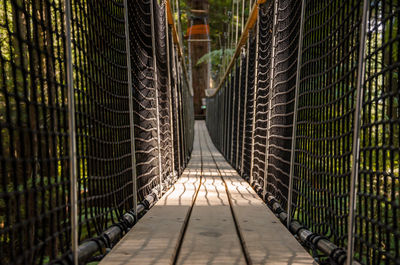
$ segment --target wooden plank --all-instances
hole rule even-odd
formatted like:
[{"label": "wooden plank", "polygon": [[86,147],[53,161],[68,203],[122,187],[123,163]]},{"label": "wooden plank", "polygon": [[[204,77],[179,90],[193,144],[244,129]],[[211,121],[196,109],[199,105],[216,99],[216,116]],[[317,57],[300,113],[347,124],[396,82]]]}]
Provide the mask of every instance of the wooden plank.
[{"label": "wooden plank", "polygon": [[194,199],[196,191],[200,183],[201,163],[201,158],[198,145],[195,138],[195,147],[192,156],[192,158],[180,179],[177,182],[151,209],[112,250],[99,264],[104,265],[141,264],[168,264],[172,263],[184,221]]},{"label": "wooden plank", "polygon": [[[253,264],[314,264],[313,260],[309,255],[249,186],[224,159],[211,142],[203,121],[196,123],[195,145],[190,163],[180,179],[113,249],[103,260],[100,264],[105,265],[140,264],[171,264],[177,248],[179,238],[183,228],[184,221],[193,202],[197,188],[200,184],[201,166],[203,165],[203,181],[189,221],[187,229],[178,258],[178,264],[246,264],[234,223],[224,185],[217,168],[217,164],[227,184],[232,201],[233,209],[248,252]],[[202,157],[200,151],[199,138],[201,134],[201,145]]]},{"label": "wooden plank", "polygon": [[245,262],[240,243],[232,217],[226,192],[222,180],[219,176],[216,166],[204,142],[205,128],[204,121],[199,131],[203,156],[203,181],[196,201],[193,210],[182,245],[177,264],[245,264]]},{"label": "wooden plank", "polygon": [[243,180],[231,166],[225,160],[212,143],[210,138],[207,136],[207,142],[211,150],[222,175],[227,183],[228,189],[232,199],[233,208],[249,254],[253,264],[299,264],[316,264],[314,260],[259,197],[247,182]]}]

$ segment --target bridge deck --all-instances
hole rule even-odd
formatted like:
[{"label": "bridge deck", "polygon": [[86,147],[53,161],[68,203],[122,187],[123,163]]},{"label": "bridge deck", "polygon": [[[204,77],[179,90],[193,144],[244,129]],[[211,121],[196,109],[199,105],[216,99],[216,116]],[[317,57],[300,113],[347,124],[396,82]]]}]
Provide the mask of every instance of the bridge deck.
[{"label": "bridge deck", "polygon": [[312,264],[313,260],[310,256],[274,215],[251,188],[224,159],[212,143],[203,121],[198,121],[195,126],[196,130],[194,149],[188,166],[179,180],[160,200],[134,227],[102,261],[100,265],[143,264],[243,264],[249,263],[258,264]]}]

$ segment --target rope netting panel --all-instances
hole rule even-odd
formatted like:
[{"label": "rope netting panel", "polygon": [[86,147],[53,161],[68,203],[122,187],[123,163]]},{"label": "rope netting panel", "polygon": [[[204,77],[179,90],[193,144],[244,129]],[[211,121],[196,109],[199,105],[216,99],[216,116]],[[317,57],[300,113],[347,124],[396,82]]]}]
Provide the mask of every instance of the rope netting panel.
[{"label": "rope netting panel", "polygon": [[275,54],[274,59],[273,82],[270,97],[270,109],[268,147],[268,165],[266,183],[266,192],[275,196],[281,203],[285,209],[287,205],[290,168],[291,142],[292,134],[295,93],[299,31],[300,27],[301,5],[301,1],[294,1],[289,0],[278,2],[277,22],[275,32]]},{"label": "rope netting panel", "polygon": [[[92,1],[73,0],[45,1],[5,0],[0,5],[0,84],[0,253],[0,264],[39,264],[56,263],[71,264],[76,253],[80,263],[101,259],[106,248],[111,248],[136,221],[134,214],[142,216],[154,203],[178,178],[189,160],[194,134],[192,96],[183,68],[183,59],[178,55],[179,47],[173,40],[171,26],[167,23],[165,5],[152,0],[135,2],[122,0]],[[80,247],[77,253],[73,252],[75,233]],[[72,70],[72,82],[67,80],[70,65]],[[74,161],[77,168],[75,173],[70,172]],[[71,112],[75,122],[70,128]],[[69,151],[72,145],[76,150],[76,154]],[[71,194],[74,186],[77,194]],[[73,101],[67,96],[73,94]],[[77,225],[72,222],[76,217]],[[68,58],[68,49],[72,56]]]},{"label": "rope netting panel", "polygon": [[[397,1],[370,1],[356,0],[346,1],[286,0],[282,1],[269,1],[259,6],[257,23],[253,28],[257,38],[250,32],[248,41],[241,50],[223,84],[207,102],[207,125],[214,143],[232,165],[255,189],[277,215],[310,251],[318,261],[343,264],[347,256],[363,264],[400,264],[400,228],[399,129],[400,125],[398,72],[399,68],[399,34],[398,30],[399,8]],[[224,145],[221,140],[229,136],[232,143]],[[251,47],[253,39],[257,39],[254,52]],[[258,58],[253,64],[255,52]],[[230,123],[220,122],[229,119]],[[354,202],[354,210],[350,205]]]},{"label": "rope netting panel", "polygon": [[398,74],[400,69],[399,50],[399,29],[400,7],[398,1],[384,1],[372,1],[369,7],[369,14],[367,26],[365,66],[365,82],[363,96],[360,141],[360,166],[358,178],[358,187],[356,203],[355,232],[355,252],[359,261],[368,264],[380,263],[393,264],[399,264],[400,250],[400,179],[399,175],[400,153],[400,144],[399,140],[400,134],[400,92]]},{"label": "rope netting panel", "polygon": [[254,181],[264,188],[264,175],[266,163],[266,159],[267,137],[268,133],[265,124],[267,124],[269,119],[269,97],[271,74],[270,70],[272,43],[271,33],[273,29],[274,9],[272,2],[260,7],[259,20],[259,29],[258,33],[259,37],[258,52],[258,66],[257,71],[258,73],[257,78],[258,80],[256,92],[256,98],[254,118],[253,151],[253,162],[252,173]]},{"label": "rope netting panel", "polygon": [[[297,121],[296,149],[294,181],[294,193],[297,198],[293,205],[296,217],[305,225],[318,233],[330,237],[334,243],[343,246],[347,238],[349,208],[348,204],[350,187],[351,163],[355,101],[357,82],[357,72],[359,36],[362,6],[360,1],[351,1],[338,5],[334,2],[311,2],[306,5],[301,71],[301,80],[299,90]],[[323,41],[315,42],[315,37]]]},{"label": "rope netting panel", "polygon": [[243,174],[250,175],[251,146],[252,142],[252,124],[254,115],[254,103],[255,85],[254,87],[255,79],[256,47],[256,41],[255,34],[251,34],[249,38],[249,46],[247,62],[247,69],[245,77],[245,94],[245,104],[244,108],[245,112],[243,130],[243,141],[241,149],[242,156],[241,159],[241,169]]},{"label": "rope netting panel", "polygon": [[[129,17],[136,18],[140,18],[130,20],[129,25],[131,45],[132,68],[133,76],[132,83],[134,88],[133,98],[135,103],[134,107],[135,115],[135,140],[138,188],[140,198],[143,199],[146,194],[150,193],[152,189],[156,187],[160,180],[161,173],[159,167],[158,130],[158,126],[159,120],[157,120],[158,110],[158,95],[156,91],[155,69],[153,57],[152,34],[151,7],[150,0],[137,3],[128,2]],[[157,22],[153,24],[159,26]]]},{"label": "rope netting panel", "polygon": [[0,33],[1,37],[0,48],[0,170],[1,174],[0,203],[0,264],[32,264],[48,262],[49,258],[62,258],[70,249],[70,235],[71,223],[69,217],[69,185],[68,116],[66,84],[66,71],[64,25],[63,21],[64,11],[62,2],[46,1],[2,1],[0,8]]},{"label": "rope netting panel", "polygon": [[245,113],[244,106],[245,108],[246,87],[246,83],[247,61],[247,57],[245,51],[246,50],[242,50],[243,54],[241,61],[240,76],[239,80],[238,97],[239,102],[238,103],[238,115],[237,128],[238,126],[237,132],[236,155],[236,168],[241,171],[242,161],[243,143],[244,139],[243,138],[243,133],[245,122]]},{"label": "rope netting panel", "polygon": [[[230,159],[231,163],[236,165],[237,157],[237,144],[238,138],[239,138],[237,133],[238,129],[238,123],[239,119],[238,112],[238,108],[233,107],[234,106],[238,106],[239,102],[239,94],[238,96],[241,73],[240,68],[241,70],[241,64],[240,59],[236,61],[232,75],[234,79],[234,81],[232,84],[233,96],[232,113],[232,121],[233,125],[231,128],[231,133],[232,137],[231,144],[231,155]],[[207,124],[209,121],[209,119],[207,119]],[[208,110],[208,105],[207,107],[207,112]],[[210,126],[207,127],[210,128]]]},{"label": "rope netting panel", "polygon": [[[79,241],[94,237],[111,225],[118,222],[119,217],[125,212],[133,208],[132,168],[130,151],[129,103],[126,64],[125,29],[123,5],[121,1],[91,2],[86,9],[84,3],[78,0],[71,3],[72,10],[72,52],[73,56],[76,121],[76,135],[78,179],[78,210],[81,216],[79,220]],[[100,29],[100,25],[107,26]]]}]

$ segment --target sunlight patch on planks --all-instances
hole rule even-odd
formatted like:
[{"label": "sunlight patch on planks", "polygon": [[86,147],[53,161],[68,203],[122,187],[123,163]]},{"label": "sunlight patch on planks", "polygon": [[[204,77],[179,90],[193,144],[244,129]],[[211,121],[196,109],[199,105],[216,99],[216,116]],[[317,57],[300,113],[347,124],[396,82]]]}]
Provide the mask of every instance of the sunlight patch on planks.
[{"label": "sunlight patch on planks", "polygon": [[185,219],[193,203],[197,189],[200,185],[201,167],[203,166],[203,180],[196,200],[193,209],[177,260],[177,264],[246,264],[237,231],[235,226],[222,176],[226,182],[238,226],[241,232],[247,252],[253,264],[290,264],[294,265],[315,264],[313,259],[281,223],[254,191],[247,182],[243,180],[225,160],[212,143],[203,121],[196,121],[195,144],[191,160],[188,166],[179,180],[112,250],[102,261],[100,265],[145,264],[172,264],[177,248]]}]

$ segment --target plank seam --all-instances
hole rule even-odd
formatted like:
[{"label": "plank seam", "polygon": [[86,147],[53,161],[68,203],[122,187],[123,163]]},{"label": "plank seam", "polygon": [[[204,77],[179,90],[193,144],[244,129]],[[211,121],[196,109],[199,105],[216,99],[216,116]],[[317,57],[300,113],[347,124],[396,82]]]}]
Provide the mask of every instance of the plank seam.
[{"label": "plank seam", "polygon": [[[176,265],[179,257],[180,251],[182,247],[185,235],[188,227],[192,212],[200,190],[201,186],[203,182],[203,161],[201,144],[201,140],[200,133],[199,134],[199,140],[200,160],[200,181],[199,186],[198,186],[193,200],[189,210],[186,216],[179,236],[177,245],[175,253],[172,264]],[[199,133],[199,130],[195,130],[198,131]]]},{"label": "plank seam", "polygon": [[[208,140],[206,140],[205,143],[215,164],[220,177],[224,185],[228,200],[230,208],[236,231],[239,238],[240,243],[245,260],[247,265],[251,265],[252,261],[245,242],[244,238],[242,234],[241,229],[234,210],[231,195],[229,191],[228,186],[224,178],[221,173],[220,169],[214,157],[208,144]],[[203,130],[203,135],[205,134]]]}]

